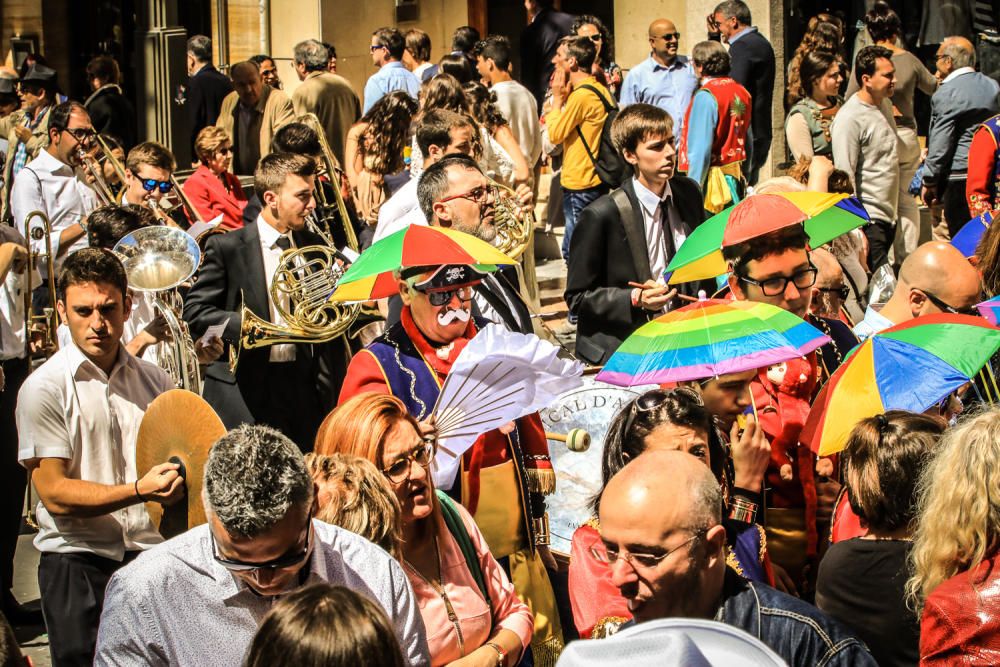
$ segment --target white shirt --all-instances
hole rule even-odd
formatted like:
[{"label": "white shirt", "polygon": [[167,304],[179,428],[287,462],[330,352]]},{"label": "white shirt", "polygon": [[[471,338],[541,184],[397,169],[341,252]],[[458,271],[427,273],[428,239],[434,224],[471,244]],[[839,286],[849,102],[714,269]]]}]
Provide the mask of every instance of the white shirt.
[{"label": "white shirt", "polygon": [[637,178],[633,178],[633,184],[643,216],[648,256],[651,272],[655,280],[660,280],[671,258],[668,254],[664,233],[663,216],[665,211],[675,253],[686,239],[691,230],[680,218],[672,201],[672,192],[668,181],[662,198],[657,195],[641,184]]},{"label": "white shirt", "polygon": [[[295,249],[296,245],[290,232],[283,235],[264,220],[262,215],[258,215],[256,222],[261,243],[261,250],[264,267],[265,277],[272,324],[283,325],[285,321],[271,297],[270,292],[274,275],[279,264],[279,259],[284,250],[278,246],[277,241],[280,237],[284,236],[290,240],[290,248]],[[270,346],[269,358],[270,362],[290,362],[296,359],[296,349],[294,344],[287,343]],[[290,305],[287,301],[280,305],[288,312]]]},{"label": "white shirt", "polygon": [[419,205],[417,193],[418,178],[410,178],[395,194],[382,204],[379,210],[377,226],[373,236],[373,244],[378,241],[413,224],[427,226],[428,222]]},{"label": "white shirt", "polygon": [[[122,347],[111,373],[107,375],[72,343],[60,350],[27,378],[18,395],[16,414],[19,441],[18,460],[23,463],[31,459],[58,458],[67,460],[66,477],[107,485],[132,484],[138,477],[136,466],[136,441],[141,421],[149,403],[160,394],[175,387],[168,375],[157,366],[135,358]],[[127,550],[144,549],[162,541],[141,502],[100,517],[52,517],[41,503],[37,507],[38,533],[33,543],[40,552],[90,553],[120,562]]]},{"label": "white shirt", "polygon": [[[42,150],[36,158],[27,163],[14,182],[11,192],[11,211],[17,228],[23,230],[25,218],[31,211],[40,210],[48,216],[51,224],[51,245],[54,256],[60,254],[59,236],[62,231],[78,223],[98,206],[99,202],[96,194],[76,173],[73,168],[49,154],[47,150]],[[64,260],[69,254],[88,245],[87,235],[83,234],[55,262],[55,273],[57,277]],[[45,254],[45,238],[29,240],[34,252]],[[38,265],[41,276],[47,276],[47,258],[40,257]],[[42,222],[37,217],[32,220],[31,229],[42,228]]]},{"label": "white shirt", "polygon": [[416,76],[418,80],[423,80],[423,74],[426,70],[435,64],[429,61],[428,61],[422,63],[416,67],[413,71],[414,76]]},{"label": "white shirt", "polygon": [[[25,323],[25,305],[24,301],[27,285],[27,273],[23,270],[19,273],[10,270],[0,288],[0,360],[24,358],[26,354]],[[34,286],[40,284],[40,278],[36,271],[33,281]]]},{"label": "white shirt", "polygon": [[533,94],[519,82],[512,80],[493,84],[491,90],[495,93],[498,107],[510,125],[511,131],[518,142],[529,166],[532,167],[537,163],[542,151],[541,125],[536,100]]},{"label": "white shirt", "polygon": [[975,69],[972,67],[961,67],[953,71],[943,79],[941,83],[942,85],[960,76],[971,73],[975,73]]}]

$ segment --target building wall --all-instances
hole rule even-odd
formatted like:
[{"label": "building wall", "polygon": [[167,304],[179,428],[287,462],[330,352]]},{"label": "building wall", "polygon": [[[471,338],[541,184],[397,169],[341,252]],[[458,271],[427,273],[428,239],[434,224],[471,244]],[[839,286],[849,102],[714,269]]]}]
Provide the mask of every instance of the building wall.
[{"label": "building wall", "polygon": [[42,27],[42,0],[4,0],[0,14],[0,45],[2,43],[3,65],[7,67],[13,67],[10,39],[15,35],[33,35],[39,38],[39,47],[44,50],[44,37]]}]

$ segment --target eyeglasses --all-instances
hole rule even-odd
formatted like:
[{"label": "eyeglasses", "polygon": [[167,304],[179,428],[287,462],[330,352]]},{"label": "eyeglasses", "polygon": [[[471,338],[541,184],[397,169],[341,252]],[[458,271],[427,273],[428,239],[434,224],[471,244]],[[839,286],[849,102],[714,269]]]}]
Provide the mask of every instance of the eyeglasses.
[{"label": "eyeglasses", "polygon": [[72,136],[78,142],[85,145],[90,144],[96,136],[96,131],[92,128],[67,128],[62,131],[64,131]]},{"label": "eyeglasses", "polygon": [[817,288],[820,292],[837,295],[842,300],[846,300],[850,294],[850,289],[846,286],[839,287],[821,287]]},{"label": "eyeglasses", "polygon": [[218,149],[217,148],[216,153],[222,155],[227,155],[233,152],[231,147],[222,147]]},{"label": "eyeglasses", "polygon": [[216,540],[210,530],[213,553],[213,558],[227,570],[231,572],[239,572],[246,573],[266,569],[274,570],[291,568],[303,564],[310,554],[312,532],[311,528],[312,512],[310,511],[306,524],[306,538],[304,548],[299,552],[282,556],[264,563],[248,563],[237,560],[224,558],[218,555]]},{"label": "eyeglasses", "polygon": [[388,48],[384,45],[371,45],[370,48],[370,52],[374,53],[376,51],[381,49],[385,49]]},{"label": "eyeglasses", "polygon": [[650,569],[655,567],[673,553],[685,547],[705,534],[708,530],[702,529],[697,531],[694,535],[677,546],[658,555],[627,552],[622,552],[608,548],[603,544],[596,544],[590,547],[590,554],[596,561],[613,566],[620,558],[628,561],[633,567],[638,568]]},{"label": "eyeglasses", "polygon": [[417,288],[413,288],[417,291],[427,296],[431,305],[437,307],[443,306],[451,302],[452,299],[456,294],[461,301],[468,301],[472,299],[473,293],[473,287],[468,285],[449,290],[429,291]]},{"label": "eyeglasses", "polygon": [[633,401],[629,409],[629,416],[622,431],[626,438],[635,420],[640,412],[649,412],[662,406],[669,400],[678,398],[685,399],[697,405],[702,406],[703,402],[701,395],[696,391],[687,387],[678,387],[668,390],[651,390]]},{"label": "eyeglasses", "polygon": [[930,292],[922,289],[916,288],[922,293],[936,306],[943,311],[951,314],[955,314],[977,316],[980,314],[978,310],[975,306],[971,306],[961,309],[956,308],[948,304]]},{"label": "eyeglasses", "polygon": [[487,203],[490,197],[495,192],[492,186],[479,186],[465,193],[450,196],[437,201],[436,203],[445,203],[457,199],[467,199],[481,205]]},{"label": "eyeglasses", "polygon": [[665,41],[674,41],[680,39],[681,33],[677,32],[671,33],[666,33],[658,37],[653,37],[653,39],[662,39]]},{"label": "eyeglasses", "polygon": [[416,462],[421,468],[427,469],[434,457],[435,441],[432,439],[426,439],[424,443],[404,455],[387,468],[383,468],[382,472],[389,480],[392,484],[399,484],[409,477],[412,462]]},{"label": "eyeglasses", "polygon": [[603,37],[599,34],[595,34],[593,35],[589,35],[588,37],[591,41],[596,43],[601,42],[603,41]]},{"label": "eyeglasses", "polygon": [[787,288],[788,283],[793,283],[797,289],[805,289],[811,287],[815,284],[819,270],[814,266],[810,264],[809,268],[798,271],[790,277],[780,276],[760,281],[747,277],[739,277],[741,281],[758,286],[765,296],[777,296],[783,294]]},{"label": "eyeglasses", "polygon": [[156,179],[140,177],[135,171],[132,171],[133,175],[137,178],[146,192],[151,192],[158,188],[161,193],[166,194],[172,191],[174,184],[170,181],[160,181]]}]

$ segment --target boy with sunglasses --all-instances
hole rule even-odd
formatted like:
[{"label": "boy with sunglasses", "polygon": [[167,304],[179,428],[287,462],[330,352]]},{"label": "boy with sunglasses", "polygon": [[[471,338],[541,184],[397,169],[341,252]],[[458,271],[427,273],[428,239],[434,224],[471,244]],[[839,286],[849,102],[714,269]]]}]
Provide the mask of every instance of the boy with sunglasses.
[{"label": "boy with sunglasses", "polygon": [[148,141],[136,146],[128,152],[125,167],[125,187],[122,194],[121,204],[151,208],[165,224],[184,228],[188,225],[181,211],[176,211],[179,215],[176,220],[173,213],[167,213],[164,209],[163,198],[173,192],[174,184],[171,177],[176,167],[174,157],[168,149],[156,142]]}]

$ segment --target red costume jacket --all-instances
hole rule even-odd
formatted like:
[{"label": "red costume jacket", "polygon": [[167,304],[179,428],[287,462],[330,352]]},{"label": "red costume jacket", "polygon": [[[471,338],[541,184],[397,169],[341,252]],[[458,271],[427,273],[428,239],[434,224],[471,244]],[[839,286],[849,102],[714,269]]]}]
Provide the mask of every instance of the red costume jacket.
[{"label": "red costume jacket", "polygon": [[[731,77],[721,77],[706,80],[698,92],[705,90],[716,99],[719,120],[712,143],[711,166],[720,166],[746,160],[746,138],[750,123],[752,101],[749,92]],[[686,146],[686,130],[678,148],[679,158],[678,171],[687,172],[690,167]],[[685,115],[684,127],[688,129],[692,105],[689,105]]]},{"label": "red costume jacket", "polygon": [[222,173],[225,183],[205,165],[200,165],[183,185],[184,193],[189,198],[203,220],[209,221],[222,213],[223,217],[219,227],[226,229],[237,229],[243,226],[242,217],[243,211],[247,204],[247,198],[240,184],[238,177],[228,172]]},{"label": "red costume jacket", "polygon": [[966,196],[971,216],[976,217],[986,212],[1000,208],[1000,114],[987,120],[975,131],[969,151]]},{"label": "red costume jacket", "polygon": [[990,666],[1000,665],[1000,557],[995,553],[979,565],[973,572],[967,571],[954,576],[940,584],[927,598],[921,620],[920,657],[921,666],[935,665]]}]

